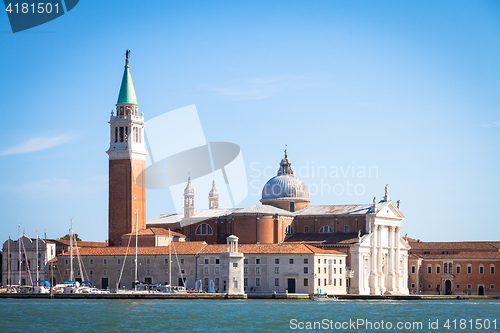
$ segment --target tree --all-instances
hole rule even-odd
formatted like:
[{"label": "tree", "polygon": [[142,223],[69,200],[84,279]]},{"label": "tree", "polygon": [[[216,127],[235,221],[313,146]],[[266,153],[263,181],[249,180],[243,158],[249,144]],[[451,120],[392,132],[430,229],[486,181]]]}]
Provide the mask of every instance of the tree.
[{"label": "tree", "polygon": [[[70,236],[71,235],[67,234],[64,236],[57,239],[59,240],[70,240]],[[77,241],[82,241],[79,237],[77,233],[74,233],[74,239]]]}]

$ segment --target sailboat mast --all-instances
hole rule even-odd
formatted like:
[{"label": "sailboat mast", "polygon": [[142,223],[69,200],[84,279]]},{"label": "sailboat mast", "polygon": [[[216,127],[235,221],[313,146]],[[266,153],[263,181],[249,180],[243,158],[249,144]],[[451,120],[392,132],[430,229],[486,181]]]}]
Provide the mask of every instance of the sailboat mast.
[{"label": "sailboat mast", "polygon": [[171,246],[172,238],[170,228],[169,230],[169,286],[173,285],[171,283]]},{"label": "sailboat mast", "polygon": [[135,277],[134,290],[137,290],[138,272],[137,269],[138,266],[137,261],[137,256],[138,238],[138,208],[135,209],[136,217],[136,224],[135,245]]},{"label": "sailboat mast", "polygon": [[39,255],[38,255],[39,248],[38,237],[39,239],[38,230],[36,230],[36,231],[36,281],[39,281]]},{"label": "sailboat mast", "polygon": [[21,246],[21,233],[20,224],[18,224],[19,232],[18,246],[19,248],[19,283],[18,283],[20,287],[22,280],[22,263]]},{"label": "sailboat mast", "polygon": [[72,218],[71,220],[70,237],[70,281],[73,281],[74,279],[73,266],[73,227]]}]

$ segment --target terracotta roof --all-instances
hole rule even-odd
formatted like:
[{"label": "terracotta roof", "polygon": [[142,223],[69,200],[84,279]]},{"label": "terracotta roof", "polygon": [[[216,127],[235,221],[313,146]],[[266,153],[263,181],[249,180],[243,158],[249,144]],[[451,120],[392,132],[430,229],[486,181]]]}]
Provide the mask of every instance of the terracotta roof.
[{"label": "terracotta roof", "polygon": [[241,209],[237,211],[232,214],[233,216],[242,215],[275,215],[275,214],[287,216],[292,216],[296,215],[294,213],[274,206],[268,205],[261,205],[257,204],[255,205]]},{"label": "terracotta roof", "polygon": [[[285,243],[281,244],[242,244],[238,246],[238,252],[246,254],[284,254],[307,253],[335,254],[339,254],[346,255],[343,253],[338,251],[332,250],[326,250],[315,247],[310,245],[304,244],[290,244]],[[199,254],[218,254],[226,252],[226,245],[220,244],[215,245],[209,245],[202,250]]]},{"label": "terracotta roof", "polygon": [[[108,247],[108,243],[106,242],[102,242],[84,241],[78,241],[76,242],[79,248],[88,247]],[[64,244],[62,245],[69,246],[70,244],[70,240],[65,240],[55,239],[57,240],[52,240],[57,246],[57,243]],[[75,243],[72,244],[75,245]]]},{"label": "terracotta roof", "polygon": [[409,243],[413,251],[414,250],[460,250],[464,251],[468,250],[491,251],[499,251],[500,247],[500,242],[417,242],[419,241],[413,242],[409,238]]},{"label": "terracotta roof", "polygon": [[[139,229],[137,232],[138,236],[157,235],[161,235],[168,236],[170,232],[166,229],[153,227],[155,228]],[[171,236],[183,237],[185,238],[186,236],[182,234],[177,232],[171,231]],[[121,237],[133,235],[134,237],[135,233],[136,232],[132,232],[132,233],[125,234]]]},{"label": "terracotta roof", "polygon": [[[457,254],[420,254],[415,258],[432,259],[487,259],[500,259],[500,252],[488,252],[476,251],[468,252],[464,251]],[[414,254],[409,255],[414,257]]]},{"label": "terracotta roof", "polygon": [[[110,247],[88,248],[80,248],[79,252],[81,256],[120,255],[121,256],[126,254],[127,247],[123,246],[117,247]],[[175,247],[175,253],[173,248],[171,249],[172,253],[183,254],[196,254],[208,244],[203,241],[193,241],[191,242],[176,242],[172,243]],[[138,255],[164,255],[169,253],[169,246],[161,246],[159,247],[138,247],[137,249]],[[128,255],[135,254],[135,248],[131,246],[128,250]],[[65,256],[69,255],[69,251],[62,254]]]}]

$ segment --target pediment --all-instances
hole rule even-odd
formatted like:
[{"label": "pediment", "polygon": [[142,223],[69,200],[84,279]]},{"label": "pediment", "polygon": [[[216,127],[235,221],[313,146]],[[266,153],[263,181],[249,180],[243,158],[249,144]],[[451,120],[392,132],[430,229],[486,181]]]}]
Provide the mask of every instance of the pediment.
[{"label": "pediment", "polygon": [[377,210],[376,217],[384,218],[395,219],[401,220],[404,219],[404,215],[402,213],[392,201],[387,201],[389,202],[384,202],[377,205]]}]

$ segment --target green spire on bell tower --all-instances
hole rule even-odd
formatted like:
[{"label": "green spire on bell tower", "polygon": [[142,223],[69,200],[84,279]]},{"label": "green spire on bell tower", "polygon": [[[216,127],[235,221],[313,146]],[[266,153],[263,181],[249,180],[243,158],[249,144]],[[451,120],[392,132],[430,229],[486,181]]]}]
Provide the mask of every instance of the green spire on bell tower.
[{"label": "green spire on bell tower", "polygon": [[129,67],[129,62],[130,50],[126,50],[126,62],[120,90],[118,98],[117,104],[127,104],[138,105],[136,96],[133,84]]}]

